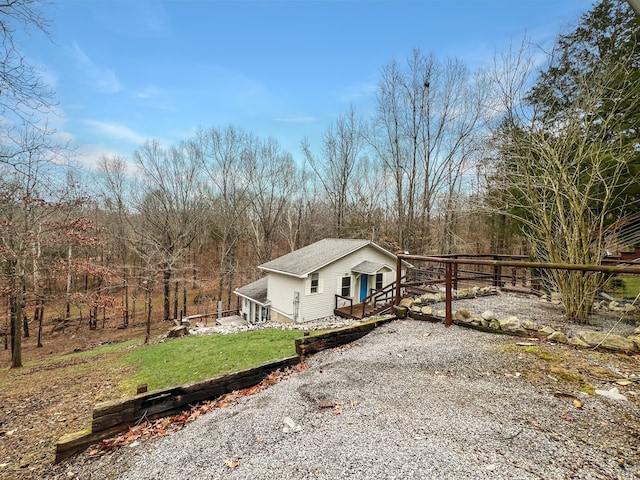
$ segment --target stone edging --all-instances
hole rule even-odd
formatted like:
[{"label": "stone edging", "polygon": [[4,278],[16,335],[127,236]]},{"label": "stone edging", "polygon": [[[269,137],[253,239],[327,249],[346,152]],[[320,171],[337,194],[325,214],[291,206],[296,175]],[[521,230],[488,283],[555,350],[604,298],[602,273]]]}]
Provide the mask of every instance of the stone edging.
[{"label": "stone edging", "polygon": [[[563,332],[548,326],[540,326],[537,322],[512,316],[501,319],[492,311],[485,311],[479,316],[474,316],[464,307],[453,312],[453,322],[458,325],[491,333],[499,333],[531,338],[540,338],[581,348],[600,348],[617,352],[640,353],[640,327],[637,327],[632,335],[624,336],[584,330],[578,332],[570,338]],[[394,308],[396,315],[401,318],[408,316],[414,319],[435,321],[440,322],[444,320],[444,312],[434,310],[429,304],[444,301],[444,292],[435,292],[412,298],[406,298],[401,301],[399,306]],[[454,293],[454,299],[462,299],[494,294],[500,291],[495,287],[477,288],[471,289]],[[601,304],[596,307],[602,309],[607,307]],[[631,311],[627,307],[625,311]],[[613,310],[610,305],[608,309]]]}]

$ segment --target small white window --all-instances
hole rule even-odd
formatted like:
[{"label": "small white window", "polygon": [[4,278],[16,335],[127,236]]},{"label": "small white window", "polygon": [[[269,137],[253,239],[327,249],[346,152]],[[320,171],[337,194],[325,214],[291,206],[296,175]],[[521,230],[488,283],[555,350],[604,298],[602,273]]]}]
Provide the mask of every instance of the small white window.
[{"label": "small white window", "polygon": [[319,274],[317,273],[312,273],[311,276],[310,293],[318,293],[319,289]]},{"label": "small white window", "polygon": [[350,297],[351,295],[351,276],[344,276],[346,277],[342,277],[341,286],[341,295],[344,297]]}]

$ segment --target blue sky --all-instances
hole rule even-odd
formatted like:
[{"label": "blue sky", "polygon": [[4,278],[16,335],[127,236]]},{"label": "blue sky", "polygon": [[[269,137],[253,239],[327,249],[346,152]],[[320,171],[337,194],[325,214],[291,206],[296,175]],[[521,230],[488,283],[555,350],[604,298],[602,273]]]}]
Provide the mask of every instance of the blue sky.
[{"label": "blue sky", "polygon": [[575,23],[591,6],[591,0],[201,0],[147,1],[143,0],[59,0],[53,10],[53,43],[38,35],[27,36],[20,47],[28,58],[40,67],[57,95],[60,115],[51,120],[62,138],[70,138],[82,154],[77,160],[89,166],[102,154],[130,157],[145,139],[157,138],[167,147],[191,136],[197,127],[236,125],[259,136],[276,138],[295,158],[301,161],[300,140],[307,135],[313,147],[319,147],[320,135],[352,103],[358,113],[366,117],[375,110],[375,87],[381,67],[394,58],[402,61],[416,47],[439,58],[458,57],[472,70],[488,65],[495,51],[505,49],[511,41],[519,42],[525,33],[540,45],[550,45],[557,32]]}]

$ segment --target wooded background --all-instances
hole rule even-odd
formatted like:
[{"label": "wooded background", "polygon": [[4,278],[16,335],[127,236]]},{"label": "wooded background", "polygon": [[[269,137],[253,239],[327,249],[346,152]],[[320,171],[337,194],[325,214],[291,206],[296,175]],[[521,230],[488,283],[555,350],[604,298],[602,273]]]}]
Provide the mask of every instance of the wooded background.
[{"label": "wooded background", "polygon": [[[0,8],[4,39],[0,52],[0,110],[11,122],[0,123],[0,267],[5,333],[11,340],[12,366],[22,365],[20,339],[35,328],[41,345],[44,316],[62,322],[78,317],[96,329],[105,318],[119,318],[125,328],[134,315],[169,320],[188,313],[197,301],[234,307],[233,289],[258,278],[257,265],[325,237],[369,238],[390,251],[408,251],[413,254],[454,253],[512,253],[558,263],[598,263],[605,255],[601,229],[638,210],[638,140],[640,88],[637,17],[625,1],[603,0],[576,22],[574,29],[559,35],[552,52],[541,52],[524,39],[506,52],[497,52],[491,68],[472,72],[460,60],[415,50],[382,66],[377,84],[375,115],[365,118],[350,107],[327,128],[318,146],[300,138],[300,152],[286,152],[275,138],[261,138],[237,125],[203,127],[189,139],[171,146],[149,138],[127,158],[104,156],[94,171],[77,167],[73,145],[59,145],[45,118],[54,112],[55,99],[34,68],[25,61],[12,39],[17,28],[50,34],[50,25],[34,0],[17,0]],[[556,278],[556,288],[592,292],[600,279]],[[154,308],[154,299],[162,296],[162,308]]]}]

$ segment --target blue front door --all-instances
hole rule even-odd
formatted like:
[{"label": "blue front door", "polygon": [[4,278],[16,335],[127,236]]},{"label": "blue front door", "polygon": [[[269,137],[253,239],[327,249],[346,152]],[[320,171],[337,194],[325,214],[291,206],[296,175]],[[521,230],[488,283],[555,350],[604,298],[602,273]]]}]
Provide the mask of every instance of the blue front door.
[{"label": "blue front door", "polygon": [[360,280],[360,299],[361,303],[367,296],[368,284],[368,276],[366,275],[361,275]]}]

